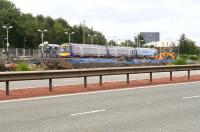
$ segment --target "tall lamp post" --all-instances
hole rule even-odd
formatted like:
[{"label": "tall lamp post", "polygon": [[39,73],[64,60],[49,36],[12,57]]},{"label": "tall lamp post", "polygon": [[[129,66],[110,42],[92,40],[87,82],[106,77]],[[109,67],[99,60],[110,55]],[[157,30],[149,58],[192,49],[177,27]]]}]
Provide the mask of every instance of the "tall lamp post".
[{"label": "tall lamp post", "polygon": [[25,47],[26,41],[27,41],[25,37],[24,38],[24,50],[23,48],[24,52],[23,50],[23,56],[25,56]]},{"label": "tall lamp post", "polygon": [[70,36],[68,38],[69,40],[69,45],[70,43],[71,35],[75,34],[75,32],[70,32],[72,33],[66,32],[65,33],[65,34]]},{"label": "tall lamp post", "polygon": [[83,44],[85,44],[85,29],[86,31],[85,26],[85,19],[83,22]]},{"label": "tall lamp post", "polygon": [[42,56],[43,58],[44,50],[44,33],[48,31],[47,29],[43,30],[39,29],[36,31],[41,32],[42,45]]},{"label": "tall lamp post", "polygon": [[7,55],[8,55],[9,50],[8,52],[9,44],[9,29],[13,28],[13,26],[3,26],[4,30],[5,28],[7,32],[7,39],[6,37],[7,42],[7,46],[6,44],[7,47],[7,51],[6,49]]},{"label": "tall lamp post", "polygon": [[96,35],[92,35],[88,34],[88,37],[91,37],[91,43],[92,45],[94,41],[94,37],[98,36]]},{"label": "tall lamp post", "polygon": [[141,47],[141,42],[145,41],[143,40],[139,40],[139,47]]}]

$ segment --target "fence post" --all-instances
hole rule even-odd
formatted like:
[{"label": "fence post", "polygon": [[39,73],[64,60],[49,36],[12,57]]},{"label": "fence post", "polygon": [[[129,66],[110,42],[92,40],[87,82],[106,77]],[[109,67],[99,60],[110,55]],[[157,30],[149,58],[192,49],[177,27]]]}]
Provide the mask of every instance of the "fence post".
[{"label": "fence post", "polygon": [[100,75],[99,78],[99,83],[101,87],[102,85],[102,75]]},{"label": "fence post", "polygon": [[170,81],[172,81],[172,71],[170,71]]},{"label": "fence post", "polygon": [[52,91],[52,79],[49,79],[49,91]]},{"label": "fence post", "polygon": [[9,81],[6,81],[6,94],[8,97],[9,93]]},{"label": "fence post", "polygon": [[150,82],[152,82],[152,72],[150,72]]},{"label": "fence post", "polygon": [[84,88],[87,88],[87,78],[88,77],[84,76]]},{"label": "fence post", "polygon": [[188,79],[190,79],[190,70],[188,70]]},{"label": "fence post", "polygon": [[127,83],[128,85],[130,81],[130,77],[128,72],[127,74]]}]

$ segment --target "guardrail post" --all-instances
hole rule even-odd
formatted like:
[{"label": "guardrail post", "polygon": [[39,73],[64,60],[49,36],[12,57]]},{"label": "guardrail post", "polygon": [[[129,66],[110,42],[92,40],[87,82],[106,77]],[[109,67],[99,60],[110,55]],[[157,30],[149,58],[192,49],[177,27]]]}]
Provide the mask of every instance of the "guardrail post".
[{"label": "guardrail post", "polygon": [[99,78],[99,83],[101,87],[102,85],[102,75],[100,75]]},{"label": "guardrail post", "polygon": [[150,72],[150,82],[152,82],[152,72]]},{"label": "guardrail post", "polygon": [[190,79],[190,70],[188,70],[188,79]]},{"label": "guardrail post", "polygon": [[52,91],[52,79],[49,79],[49,91]]},{"label": "guardrail post", "polygon": [[9,81],[6,81],[6,94],[8,97],[9,93]]},{"label": "guardrail post", "polygon": [[87,78],[88,77],[84,76],[84,88],[87,88]]},{"label": "guardrail post", "polygon": [[172,81],[172,71],[170,71],[170,81]]},{"label": "guardrail post", "polygon": [[129,84],[129,80],[130,78],[129,73],[127,73],[127,84]]}]

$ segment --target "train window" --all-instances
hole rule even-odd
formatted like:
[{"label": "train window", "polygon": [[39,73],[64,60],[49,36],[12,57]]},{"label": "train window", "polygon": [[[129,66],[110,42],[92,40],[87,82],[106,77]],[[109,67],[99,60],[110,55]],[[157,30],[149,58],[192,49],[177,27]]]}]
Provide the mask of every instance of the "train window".
[{"label": "train window", "polygon": [[61,47],[61,52],[70,52],[70,47],[66,46],[68,47]]}]

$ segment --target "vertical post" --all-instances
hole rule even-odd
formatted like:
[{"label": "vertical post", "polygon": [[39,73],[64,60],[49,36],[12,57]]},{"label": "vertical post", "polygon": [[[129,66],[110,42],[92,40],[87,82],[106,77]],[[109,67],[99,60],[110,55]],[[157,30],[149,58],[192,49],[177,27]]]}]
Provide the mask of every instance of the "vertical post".
[{"label": "vertical post", "polygon": [[49,79],[49,91],[52,91],[52,79]]},{"label": "vertical post", "polygon": [[6,94],[8,97],[9,93],[9,81],[6,81]]},{"label": "vertical post", "polygon": [[102,85],[102,75],[100,75],[99,78],[99,83],[101,87]]},{"label": "vertical post", "polygon": [[127,75],[127,84],[129,84],[130,80],[129,82],[130,77],[128,72]]},{"label": "vertical post", "polygon": [[152,72],[150,72],[150,82],[152,82]]},{"label": "vertical post", "polygon": [[188,79],[190,79],[190,70],[188,70]]},{"label": "vertical post", "polygon": [[170,71],[170,81],[172,81],[172,71]]},{"label": "vertical post", "polygon": [[84,76],[84,88],[87,88],[87,78],[88,77]]}]

